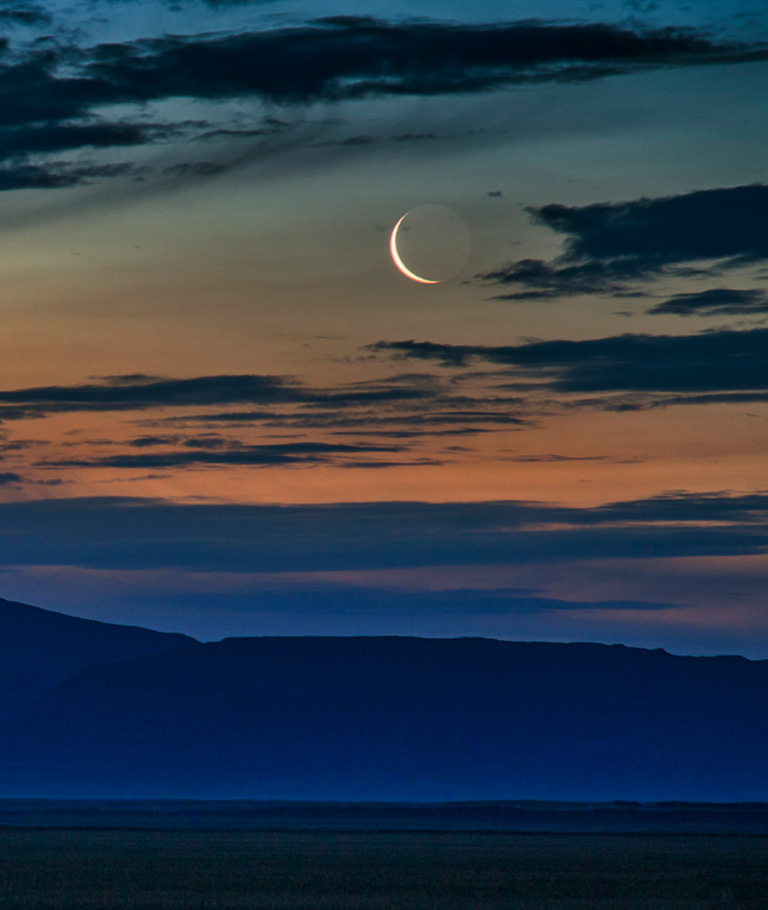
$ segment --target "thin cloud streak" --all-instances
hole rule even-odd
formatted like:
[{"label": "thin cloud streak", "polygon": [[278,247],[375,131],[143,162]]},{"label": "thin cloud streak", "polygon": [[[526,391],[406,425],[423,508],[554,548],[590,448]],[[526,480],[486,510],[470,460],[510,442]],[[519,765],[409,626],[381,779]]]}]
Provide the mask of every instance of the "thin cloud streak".
[{"label": "thin cloud streak", "polygon": [[375,343],[369,349],[402,358],[434,362],[444,367],[466,367],[470,362],[482,361],[516,369],[521,379],[537,381],[542,390],[564,393],[602,392],[716,392],[761,390],[768,389],[768,329],[757,328],[743,331],[724,329],[703,334],[677,336],[629,334],[595,339],[539,341],[507,346],[457,345],[410,341]]},{"label": "thin cloud streak", "polygon": [[[690,274],[690,268],[681,273],[682,266],[693,264],[699,277],[754,265],[768,260],[768,223],[762,215],[768,204],[768,186],[753,185],[701,190],[675,196],[568,207],[559,203],[527,208],[534,222],[564,236],[564,252],[552,261],[524,259],[476,276],[482,283],[522,288],[494,298],[512,300],[555,299],[560,297],[598,293],[619,296],[660,275]],[[667,307],[652,312],[675,312]]]},{"label": "thin cloud streak", "polygon": [[[438,435],[464,434],[521,429],[535,425],[531,417],[523,412],[526,403],[518,396],[494,395],[459,395],[437,377],[393,377],[389,380],[323,389],[302,386],[294,377],[245,374],[171,379],[138,375],[108,378],[82,385],[41,387],[0,391],[0,421],[16,422],[65,414],[144,412],[172,408],[172,416],[147,415],[133,420],[148,429],[164,428],[165,432],[124,443],[131,448],[162,444],[204,449],[230,447],[233,451],[217,460],[240,463],[269,461],[266,447],[247,447],[234,441],[212,445],[211,438],[167,436],[167,430],[194,427],[263,428],[350,435],[377,435],[385,439]],[[81,466],[103,464],[123,468],[142,461],[135,455],[110,455],[108,459],[68,459],[58,464]],[[214,456],[163,455],[163,464],[203,463]],[[226,404],[263,406],[231,410],[214,410]],[[201,413],[200,406],[214,409]]]},{"label": "thin cloud streak", "polygon": [[139,469],[215,465],[281,466],[295,464],[309,464],[332,463],[336,455],[349,456],[363,454],[390,453],[406,451],[403,446],[333,444],[316,442],[297,442],[254,446],[236,445],[225,450],[206,447],[159,453],[125,454],[86,459],[66,459],[39,463],[46,467],[98,467]]},{"label": "thin cloud streak", "polygon": [[[298,26],[225,35],[171,36],[82,48],[47,43],[0,65],[0,139],[3,129],[13,153],[26,156],[55,150],[145,144],[163,141],[177,128],[173,123],[131,124],[93,121],[104,108],[159,102],[181,98],[202,100],[253,99],[288,106],[376,97],[427,96],[487,93],[521,84],[585,82],[650,68],[740,63],[768,59],[768,46],[717,42],[705,34],[683,29],[632,30],[612,24],[561,24],[535,20],[478,25],[410,21],[394,23],[365,17],[337,16],[311,21]],[[200,124],[198,137],[224,136],[229,131],[261,136],[265,130]],[[42,21],[40,10],[5,11],[17,21]],[[393,137],[399,141],[432,138],[432,133],[406,133]],[[40,176],[36,183],[18,183],[22,186],[54,187]],[[45,163],[24,161],[44,169]]]},{"label": "thin cloud streak", "polygon": [[554,562],[764,554],[768,551],[768,494],[678,494],[579,509],[531,501],[450,503],[398,502],[289,506],[178,504],[135,498],[99,498],[0,503],[0,537],[6,565],[64,565],[106,569],[145,570],[177,567],[193,571],[230,572],[319,572],[445,566],[548,564]]},{"label": "thin cloud streak", "polygon": [[682,316],[700,316],[761,315],[768,314],[768,292],[758,289],[745,289],[714,288],[705,291],[675,295],[648,310],[652,315],[670,314]]}]

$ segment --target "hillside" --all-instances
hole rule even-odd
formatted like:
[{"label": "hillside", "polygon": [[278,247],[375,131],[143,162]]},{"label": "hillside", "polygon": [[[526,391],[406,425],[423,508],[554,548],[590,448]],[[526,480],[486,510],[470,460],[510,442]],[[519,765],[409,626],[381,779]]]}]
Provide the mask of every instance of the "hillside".
[{"label": "hillside", "polygon": [[0,599],[0,721],[19,712],[76,672],[95,663],[130,659],[144,655],[197,644],[196,640],[184,635],[158,632],[138,627],[120,625],[74,617],[24,604]]},{"label": "hillside", "polygon": [[0,729],[0,795],[239,797],[275,799],[599,799],[768,800],[765,756],[768,751],[768,661],[749,661],[740,657],[696,658],[620,646],[384,637],[380,638],[237,638],[86,668]]}]

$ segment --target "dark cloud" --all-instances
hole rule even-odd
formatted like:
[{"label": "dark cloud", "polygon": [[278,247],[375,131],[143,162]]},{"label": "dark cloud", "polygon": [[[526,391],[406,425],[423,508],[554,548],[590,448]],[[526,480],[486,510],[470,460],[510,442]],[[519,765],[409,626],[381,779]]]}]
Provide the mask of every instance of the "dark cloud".
[{"label": "dark cloud", "polygon": [[768,292],[755,289],[742,289],[715,288],[696,293],[675,295],[647,311],[652,314],[671,314],[684,316],[737,315],[763,314],[768,313]]},{"label": "dark cloud", "polygon": [[169,135],[170,128],[153,124],[119,123],[67,124],[49,123],[41,125],[7,128],[0,131],[0,155],[4,158],[35,153],[49,153],[86,147],[103,148],[140,145]]},{"label": "dark cloud", "polygon": [[[0,420],[24,420],[59,413],[114,411],[145,411],[158,408],[196,409],[190,413],[142,418],[142,426],[163,429],[127,442],[131,448],[148,448],[164,444],[200,448],[222,448],[229,443],[221,437],[166,435],[169,428],[261,425],[286,430],[323,430],[351,435],[363,430],[386,437],[406,437],[400,432],[407,429],[409,436],[517,429],[532,425],[530,419],[519,413],[525,403],[518,396],[494,395],[485,398],[459,395],[435,377],[401,376],[371,384],[359,384],[333,389],[315,389],[303,386],[289,377],[248,375],[195,377],[187,379],[169,379],[139,375],[102,378],[84,385],[39,387],[0,392]],[[235,409],[219,410],[222,405],[241,405]],[[200,407],[220,408],[207,413],[199,411]],[[243,454],[230,456],[233,461],[247,457]]]},{"label": "dark cloud", "polygon": [[[367,410],[336,410],[325,413],[301,410],[288,413],[258,411],[198,413],[167,418],[152,419],[142,422],[154,426],[170,426],[175,428],[212,427],[243,428],[260,424],[264,429],[297,430],[303,436],[307,431],[318,430],[334,436],[361,437],[378,437],[386,440],[434,437],[467,436],[502,431],[522,430],[536,425],[536,420],[508,413],[509,408],[522,406],[518,399],[509,397],[506,412],[500,404],[498,409],[456,412],[442,410],[439,399],[421,409],[400,409],[388,416]],[[139,448],[139,443],[130,443]]]},{"label": "dark cloud", "polygon": [[[214,430],[239,428],[380,438],[383,443],[431,436],[446,437],[532,428],[541,415],[579,407],[619,411],[666,407],[680,404],[745,403],[762,401],[768,386],[768,328],[745,331],[721,330],[686,336],[625,335],[577,341],[553,340],[503,346],[455,345],[410,341],[376,343],[370,349],[400,359],[418,360],[464,369],[461,374],[401,374],[370,383],[323,389],[304,386],[291,377],[247,374],[207,376],[178,379],[140,375],[100,378],[81,385],[38,387],[0,391],[0,421],[17,421],[64,413],[151,412],[136,418],[145,434],[126,441],[127,454],[112,454],[98,463],[112,467],[151,466],[200,463],[266,463],[280,460],[275,449],[250,448]],[[166,446],[176,451],[139,457],[133,449],[155,449]],[[484,362],[496,368],[483,373],[465,370],[472,362]],[[460,395],[464,376],[472,380],[472,394]],[[93,460],[71,459],[67,464],[96,465]],[[300,456],[307,462],[314,455],[308,451]],[[587,392],[597,397],[577,398]]]},{"label": "dark cloud", "polygon": [[91,80],[76,79],[56,76],[56,70],[60,62],[64,62],[66,54],[50,48],[36,51],[23,61],[10,63],[0,66],[0,126],[6,126],[68,120],[88,115],[90,106],[109,102],[109,94],[105,87],[100,88]]},{"label": "dark cloud", "polygon": [[155,407],[218,405],[223,403],[246,402],[282,403],[312,400],[311,393],[304,391],[295,383],[283,377],[252,375],[224,375],[177,379],[138,376],[108,377],[101,381],[84,385],[35,387],[10,391],[0,391],[0,417],[8,420],[17,408],[26,415],[78,411],[139,410]]},{"label": "dark cloud", "polygon": [[231,448],[238,443],[230,439],[216,434],[207,434],[186,438],[182,440],[182,445],[189,448],[216,450]]},{"label": "dark cloud", "polygon": [[196,571],[262,572],[298,572],[459,565],[507,565],[574,560],[601,560],[764,554],[768,549],[768,493],[733,496],[726,493],[695,494],[681,493],[590,508],[571,508],[536,502],[480,502],[458,503],[392,502],[288,506],[217,504],[171,504],[149,500],[110,498],[30,501],[0,504],[0,545],[7,565],[72,565],[106,569],[147,570],[174,566]]},{"label": "dark cloud", "polygon": [[163,169],[163,174],[176,177],[205,177],[218,175],[227,169],[224,164],[207,161],[199,161],[197,162],[183,162],[168,166]]},{"label": "dark cloud", "polygon": [[146,435],[127,441],[127,445],[134,448],[148,448],[157,446],[170,445],[175,443],[179,440],[177,436],[153,436]]},{"label": "dark cloud", "polygon": [[407,461],[402,460],[398,461],[384,461],[380,460],[372,461],[363,461],[359,460],[339,462],[334,466],[345,469],[372,469],[376,470],[384,468],[411,466],[438,466],[445,463],[437,459],[423,457]]},{"label": "dark cloud", "polygon": [[738,393],[715,393],[680,396],[668,396],[645,403],[646,408],[662,408],[677,405],[698,405],[747,404],[768,402],[768,392],[740,392]]},{"label": "dark cloud", "polygon": [[397,342],[380,342],[371,346],[371,350],[388,352],[400,357],[437,362],[444,366],[464,366],[472,360],[480,360],[513,368],[520,378],[538,382],[543,387],[556,392],[611,392],[628,391],[669,392],[744,391],[768,389],[768,329],[757,328],[747,331],[720,330],[698,335],[660,336],[633,334],[577,341],[538,341],[514,346],[453,345],[411,341]]},{"label": "dark cloud", "polygon": [[768,512],[768,493],[761,491],[742,495],[729,495],[721,492],[699,493],[688,493],[672,492],[645,499],[623,502],[615,502],[585,510],[576,510],[574,514],[582,524],[610,524],[628,522],[640,523],[707,522],[715,523],[722,521],[745,526],[763,523]]},{"label": "dark cloud", "polygon": [[543,224],[568,236],[567,254],[574,259],[627,262],[629,268],[645,268],[673,262],[707,259],[759,259],[768,256],[768,227],[762,213],[768,203],[768,186],[752,185],[702,191],[676,196],[614,204],[601,204],[571,208],[559,205],[549,205],[535,211],[536,218]]},{"label": "dark cloud", "polygon": [[0,167],[0,192],[11,191],[21,189],[51,189],[72,186],[82,181],[77,176],[59,172],[53,169],[29,165],[23,165],[15,167]]},{"label": "dark cloud", "polygon": [[645,67],[762,59],[766,48],[717,43],[693,32],[666,29],[640,33],[605,24],[583,25],[556,25],[533,21],[482,26],[418,22],[392,24],[367,18],[339,16],[326,18],[301,27],[222,37],[188,39],[176,37],[133,45],[99,46],[83,68],[83,94],[113,94],[113,101],[132,101],[181,95],[209,98],[255,95],[277,102],[300,102],[396,94],[428,95],[485,91],[524,81],[582,81]]},{"label": "dark cloud", "polygon": [[396,142],[415,142],[427,140],[433,140],[438,138],[435,133],[407,133],[398,135],[392,136],[392,140]]},{"label": "dark cloud", "polygon": [[316,143],[312,143],[312,147],[322,147],[333,146],[350,147],[367,145],[376,140],[375,137],[367,135],[353,135],[341,140],[332,140]]},{"label": "dark cloud", "polygon": [[625,5],[639,13],[648,13],[656,11],[660,6],[659,0],[625,0]]},{"label": "dark cloud", "polygon": [[555,463],[579,461],[602,461],[607,459],[607,456],[569,456],[554,454],[542,454],[538,455],[528,455],[510,456],[504,460],[525,463]]},{"label": "dark cloud", "polygon": [[227,139],[247,139],[265,135],[267,131],[258,128],[250,129],[222,129],[211,130],[194,138],[197,141],[203,141],[222,138]]},{"label": "dark cloud", "polygon": [[46,25],[52,21],[51,17],[47,11],[36,4],[30,4],[20,3],[16,5],[10,5],[4,9],[0,9],[0,27],[8,25],[21,25],[25,26]]},{"label": "dark cloud", "polygon": [[240,426],[263,422],[271,426],[281,425],[286,418],[285,414],[279,410],[253,409],[248,410],[203,412],[196,412],[180,416],[149,418],[143,421],[143,424],[157,427],[170,425],[174,427],[187,427],[199,425],[216,425],[221,424],[233,426]]},{"label": "dark cloud", "polygon": [[576,610],[623,611],[647,611],[668,609],[672,604],[629,601],[574,601],[542,597],[524,589],[509,588],[483,589],[457,589],[433,591],[383,590],[372,588],[352,588],[325,584],[294,589],[289,587],[278,590],[260,590],[258,596],[260,612],[271,612],[283,615],[289,614],[345,616],[431,616],[444,615],[465,616],[534,614]]},{"label": "dark cloud", "polygon": [[48,443],[42,440],[15,440],[9,441],[3,440],[0,444],[0,452],[4,453],[25,451],[29,449],[47,445]]},{"label": "dark cloud", "polygon": [[269,3],[280,2],[280,0],[201,0],[207,5],[213,7],[228,7],[232,6],[261,5]]},{"label": "dark cloud", "polygon": [[[426,429],[422,427],[415,429],[399,429],[389,428],[381,423],[377,425],[374,420],[374,429],[358,430],[353,429],[339,430],[332,430],[330,435],[341,436],[378,436],[397,439],[408,439],[424,437],[463,436],[476,435],[491,432],[491,427],[467,426],[455,427],[443,426],[432,429]],[[396,421],[401,425],[406,424],[407,420],[402,417]],[[523,421],[515,421],[515,425],[523,424]],[[371,425],[366,420],[366,426]]]},{"label": "dark cloud", "polygon": [[0,487],[21,483],[24,479],[19,475],[12,472],[4,472],[0,474]]},{"label": "dark cloud", "polygon": [[635,269],[630,276],[623,265],[600,262],[584,262],[573,265],[565,264],[569,257],[563,256],[551,263],[540,260],[526,259],[506,264],[494,271],[477,275],[481,281],[504,286],[519,286],[526,289],[497,294],[493,299],[522,301],[545,299],[596,293],[619,295],[626,290],[628,278],[640,278],[645,274]]},{"label": "dark cloud", "polygon": [[[1,189],[70,187],[87,178],[71,170],[61,174],[27,157],[67,149],[136,145],[156,142],[173,133],[175,126],[93,122],[102,109],[182,97],[206,100],[252,97],[278,104],[303,104],[376,96],[478,93],[530,82],[591,80],[656,67],[739,62],[768,58],[768,47],[717,42],[692,30],[633,30],[608,24],[565,25],[534,21],[472,25],[417,21],[391,23],[364,17],[336,16],[297,26],[226,35],[174,36],[79,48],[48,42],[7,60],[0,68],[0,156],[20,155],[19,166],[0,176]],[[271,117],[252,130],[228,123],[211,130],[206,123],[199,138],[257,136],[283,128],[283,122]],[[182,176],[206,176],[225,166],[219,162],[204,161],[175,164]],[[32,23],[44,15],[39,7],[17,7],[0,12],[9,21]],[[433,133],[406,133],[392,137],[393,141],[410,142],[436,138]],[[360,133],[340,142],[345,146],[366,145],[375,138]],[[120,175],[121,171],[92,171],[91,177]]]},{"label": "dark cloud", "polygon": [[476,276],[483,281],[500,286],[516,286],[520,289],[501,296],[507,299],[531,299],[591,293],[620,293],[627,290],[629,282],[645,279],[667,272],[690,274],[690,269],[680,271],[683,264],[699,264],[698,273],[705,274],[756,263],[768,259],[768,221],[762,216],[768,205],[768,186],[754,185],[697,191],[676,196],[574,207],[555,204],[528,209],[535,222],[565,236],[564,253],[551,262],[529,259],[510,263],[497,270]]},{"label": "dark cloud", "polygon": [[56,163],[44,166],[21,164],[14,166],[0,167],[0,192],[24,189],[52,189],[87,184],[94,180],[109,177],[122,177],[131,176],[137,179],[143,178],[148,173],[148,168],[139,168],[130,162],[96,165],[98,164],[70,165],[64,163]]},{"label": "dark cloud", "polygon": [[87,459],[69,459],[42,463],[47,467],[104,467],[125,469],[174,468],[192,466],[219,465],[242,466],[280,466],[294,464],[317,464],[334,462],[337,456],[352,456],[363,454],[400,452],[405,450],[402,446],[334,444],[315,442],[303,442],[248,446],[249,445],[203,444],[199,441],[192,441],[182,450],[136,454],[120,454]]},{"label": "dark cloud", "polygon": [[340,405],[359,405],[406,401],[417,402],[427,400],[434,397],[434,392],[427,389],[401,386],[391,388],[373,389],[348,388],[338,392],[331,391],[310,393],[305,393],[304,401],[320,407],[334,408]]},{"label": "dark cloud", "polygon": [[477,432],[479,427],[513,429],[532,426],[531,420],[510,412],[510,408],[522,406],[518,398],[498,399],[496,409],[490,409],[480,397],[475,402],[477,409],[469,407],[459,410],[446,407],[447,401],[438,397],[430,405],[415,410],[402,410],[388,416],[369,411],[357,411],[350,415],[341,414],[335,411],[325,414],[315,412],[286,415],[267,421],[266,425],[297,429],[325,429],[355,433],[363,426],[383,435],[390,435],[395,428],[416,423],[415,427],[408,431],[413,435],[435,432],[435,428],[440,428],[440,432],[456,432],[456,426],[461,427],[461,432]]},{"label": "dark cloud", "polygon": [[484,25],[461,25],[425,22],[390,23],[359,17],[330,17],[303,26],[230,35],[192,37],[172,36],[132,43],[100,45],[88,50],[46,48],[0,69],[0,123],[7,124],[61,121],[86,116],[97,106],[150,101],[173,97],[217,98],[255,96],[284,104],[379,95],[429,95],[485,91],[526,81],[561,81],[593,79],[642,67],[725,62],[764,58],[768,52],[763,46],[722,45],[694,32],[667,30],[637,32],[606,24],[562,25],[533,21]]}]

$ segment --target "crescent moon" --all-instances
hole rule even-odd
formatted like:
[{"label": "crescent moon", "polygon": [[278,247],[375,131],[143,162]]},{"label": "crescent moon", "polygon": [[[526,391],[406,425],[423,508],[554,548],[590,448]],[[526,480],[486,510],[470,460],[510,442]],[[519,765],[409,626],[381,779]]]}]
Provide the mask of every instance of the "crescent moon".
[{"label": "crescent moon", "polygon": [[430,285],[441,283],[437,280],[429,280],[421,277],[416,274],[407,267],[402,260],[397,249],[397,238],[398,230],[409,213],[405,213],[397,222],[392,231],[390,241],[390,250],[393,261],[395,265],[403,275],[416,282]]}]

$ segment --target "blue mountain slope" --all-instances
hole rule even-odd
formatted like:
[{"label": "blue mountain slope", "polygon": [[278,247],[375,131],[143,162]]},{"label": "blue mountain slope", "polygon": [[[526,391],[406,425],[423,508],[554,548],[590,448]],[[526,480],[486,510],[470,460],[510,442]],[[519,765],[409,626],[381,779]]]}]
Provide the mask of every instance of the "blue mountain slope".
[{"label": "blue mountain slope", "polygon": [[137,627],[125,626],[78,618],[11,601],[0,599],[0,719],[4,719],[26,708],[74,673],[97,662],[131,659],[145,654],[198,644],[195,640],[184,635],[157,632]]},{"label": "blue mountain slope", "polygon": [[267,638],[231,639],[85,669],[0,729],[0,794],[50,796],[148,796],[331,799],[596,799],[768,800],[768,662],[733,657],[693,658],[619,646],[383,637],[379,638]]}]

